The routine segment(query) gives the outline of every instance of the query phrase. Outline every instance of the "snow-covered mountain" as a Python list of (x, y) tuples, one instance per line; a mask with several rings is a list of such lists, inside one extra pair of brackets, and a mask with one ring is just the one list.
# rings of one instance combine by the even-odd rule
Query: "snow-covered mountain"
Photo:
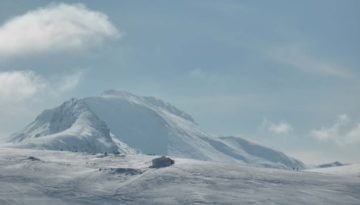
[(230, 162), (288, 169), (300, 169), (304, 167), (303, 163), (284, 154), (266, 147), (255, 144), (238, 137), (217, 137), (202, 130), (190, 115), (161, 100), (151, 97), (137, 96), (127, 92), (109, 90), (99, 96), (80, 99), (71, 99), (60, 106), (50, 110), (46, 110), (21, 132), (13, 135), (10, 140), (15, 146), (43, 148), (47, 149), (92, 152), (120, 152), (124, 153), (137, 151), (147, 154), (167, 155), (186, 158), (215, 161)]
[(102, 121), (91, 111), (86, 103), (81, 100), (72, 99), (53, 109), (43, 111), (39, 116), (19, 133), (13, 135), (10, 141), (14, 143), (17, 146), (27, 148), (40, 148), (54, 150), (62, 150), (86, 152), (90, 153), (109, 152), (131, 152), (132, 150), (123, 143), (115, 139), (114, 138), (106, 124)]

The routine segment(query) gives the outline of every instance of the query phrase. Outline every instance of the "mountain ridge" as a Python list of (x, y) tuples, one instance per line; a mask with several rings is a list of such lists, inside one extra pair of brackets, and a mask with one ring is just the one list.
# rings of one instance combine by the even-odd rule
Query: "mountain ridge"
[(83, 101), (73, 98), (54, 109), (44, 110), (41, 114), (37, 116), (35, 120), (23, 129), (20, 133), (16, 133), (10, 137), (10, 142), (14, 143), (25, 148), (41, 148), (53, 150), (62, 150), (86, 152), (92, 153), (105, 152), (112, 152), (117, 153), (121, 147), (116, 144), (113, 140), (109, 129), (105, 123), (99, 119)]
[(159, 99), (152, 97), (137, 96), (128, 92), (109, 90), (104, 92), (99, 96), (88, 97), (80, 99), (72, 99), (55, 108), (43, 112), (21, 132), (13, 135), (10, 141), (16, 146), (59, 150), (78, 151), (94, 153), (99, 152), (111, 152), (130, 153), (139, 152), (147, 154), (168, 155), (177, 157), (190, 158), (202, 160), (228, 162), (286, 169), (301, 169), (306, 166), (300, 161), (287, 156), (281, 152), (253, 143), (238, 137), (219, 137), (202, 130), (191, 116), (168, 103)]

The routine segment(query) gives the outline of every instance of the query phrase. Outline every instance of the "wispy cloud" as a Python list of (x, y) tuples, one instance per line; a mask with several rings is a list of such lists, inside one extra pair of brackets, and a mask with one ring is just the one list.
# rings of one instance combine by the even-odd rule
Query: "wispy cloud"
[(360, 123), (356, 123), (354, 127), (350, 125), (351, 120), (350, 119), (346, 114), (341, 114), (343, 115), (339, 115), (336, 121), (333, 125), (327, 127), (323, 127), (319, 129), (315, 129), (310, 132), (310, 135), (318, 140), (323, 141), (329, 141), (334, 142), (340, 145), (343, 145), (355, 143), (360, 143)]
[(83, 76), (83, 72), (77, 71), (77, 72), (67, 75), (62, 76), (59, 82), (61, 82), (56, 89), (57, 91), (61, 92), (65, 92), (76, 88), (82, 80), (84, 75)]
[(100, 44), (106, 39), (112, 38), (116, 38), (121, 36), (119, 32), (116, 28), (109, 20), (105, 14), (95, 11), (90, 10), (81, 4), (65, 4), (52, 4), (46, 7), (30, 11), (22, 15), (12, 18), (0, 26), (0, 57), (10, 57), (27, 54), (38, 53), (51, 52), (63, 50), (79, 49)]
[(318, 129), (312, 130), (311, 133), (312, 136), (319, 140), (332, 140), (336, 141), (340, 139), (340, 130), (343, 126), (347, 124), (349, 120), (348, 116), (345, 114), (343, 114), (339, 116), (336, 121), (333, 125), (329, 127), (325, 127)]
[(30, 71), (13, 71), (9, 72), (0, 72), (0, 105), (6, 103), (10, 103), (19, 102), (24, 100), (38, 93), (46, 88), (46, 83), (43, 78)]
[(273, 134), (280, 135), (286, 135), (293, 131), (293, 128), (291, 124), (285, 121), (281, 121), (277, 123), (272, 122), (265, 118), (262, 123), (262, 128), (264, 128), (269, 132)]
[(27, 100), (33, 98), (34, 96), (42, 94), (42, 95), (47, 94), (53, 95), (53, 93), (62, 94), (66, 92), (76, 88), (81, 80), (83, 75), (82, 72), (77, 72), (73, 74), (58, 76), (56, 82), (52, 82), (52, 81), (32, 71), (10, 71), (6, 72), (0, 72), (0, 106), (12, 105), (15, 103), (22, 103)]
[(215, 74), (205, 70), (201, 68), (194, 68), (196, 69), (192, 69), (189, 73), (189, 77), (196, 80), (205, 81), (213, 82), (217, 81), (221, 79), (222, 78), (217, 75), (215, 75)]
[(284, 46), (272, 47), (268, 50), (268, 55), (274, 60), (282, 64), (286, 65), (290, 68), (296, 69), (305, 72), (320, 75), (326, 76), (330, 76), (342, 78), (353, 78), (354, 76), (349, 69), (327, 60), (322, 59), (312, 55), (307, 52), (308, 50), (306, 47), (293, 44), (289, 44)]

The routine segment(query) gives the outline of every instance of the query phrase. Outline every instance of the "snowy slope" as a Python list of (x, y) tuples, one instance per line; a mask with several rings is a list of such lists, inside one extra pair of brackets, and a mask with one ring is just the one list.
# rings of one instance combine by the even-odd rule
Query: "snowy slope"
[(114, 134), (121, 137), (121, 140), (128, 144), (128, 145), (145, 153), (158, 154), (166, 154), (175, 156), (208, 160), (227, 160), (227, 155), (218, 152), (208, 143), (204, 141), (201, 137), (213, 137), (200, 129), (194, 122), (190, 116), (166, 103), (151, 97), (139, 97), (126, 92), (108, 91), (99, 97), (95, 97), (85, 98), (84, 100), (99, 117), (104, 120)]
[(121, 140), (144, 153), (165, 154), (173, 156), (206, 160), (243, 163), (263, 166), (283, 168), (291, 169), (296, 168), (302, 168), (305, 166), (299, 161), (291, 158), (281, 153), (262, 146), (253, 144), (243, 139), (233, 137), (229, 138), (225, 137), (220, 138), (203, 131), (196, 123), (191, 116), (169, 104), (152, 97), (144, 97), (138, 96), (125, 92), (111, 90), (104, 92), (100, 97), (92, 97), (83, 99), (89, 106), (109, 127), (116, 136), (121, 136)]
[(110, 155), (106, 157), (101, 155), (90, 155), (82, 153), (36, 150), (0, 148), (0, 204), (35, 205), (51, 204), (56, 205), (110, 205), (114, 204), (133, 205), (143, 204), (152, 205), (173, 204), (222, 204), (226, 205), (251, 204), (275, 204), (298, 205), (308, 204), (325, 205), (360, 205), (360, 178), (312, 173), (259, 168), (222, 163), (191, 160), (175, 158), (175, 165), (166, 168), (156, 169), (149, 168), (150, 162), (155, 156), (135, 155)]
[(31, 123), (23, 130), (19, 133), (13, 135), (9, 141), (15, 143), (17, 147), (34, 148), (40, 148), (54, 150), (62, 150), (86, 152), (92, 153), (105, 152), (127, 152), (132, 150), (124, 145), (125, 144), (118, 145), (117, 141), (113, 140), (111, 133), (106, 124), (95, 115), (82, 100), (72, 99), (53, 109), (44, 111)]
[(340, 162), (336, 161), (335, 162), (322, 164), (315, 166), (318, 168), (322, 168), (335, 167), (347, 165)]
[(224, 137), (220, 137), (221, 141), (216, 141), (210, 140), (210, 144), (217, 149), (222, 152), (228, 153), (228, 155), (232, 156), (237, 159), (240, 159), (248, 163), (260, 165), (266, 167), (279, 167), (292, 169), (296, 170), (304, 168), (304, 164), (300, 161), (287, 156), (283, 153), (254, 143), (239, 137), (228, 136)]
[(328, 174), (331, 174), (343, 176), (347, 176), (356, 177), (360, 178), (360, 164), (350, 164), (346, 165), (331, 167), (324, 168), (308, 169), (304, 171), (313, 172)]
[[(196, 123), (191, 116), (169, 104), (153, 97), (146, 97), (138, 96), (125, 92), (110, 90), (98, 96), (76, 100), (77, 104), (81, 104), (86, 113), (90, 113), (91, 119), (87, 119), (81, 115), (69, 115), (68, 118), (66, 112), (59, 112), (64, 105), (54, 109), (47, 111), (41, 115), (23, 131), (12, 138), (12, 142), (18, 143), (19, 142), (25, 146), (36, 144), (46, 148), (57, 149), (59, 146), (48, 146), (47, 140), (54, 139), (55, 142), (64, 142), (63, 138), (72, 139), (75, 135), (68, 130), (88, 130), (99, 131), (93, 136), (95, 140), (99, 136), (107, 140), (112, 146), (111, 141), (124, 144), (138, 151), (148, 154), (168, 155), (172, 156), (205, 160), (228, 162), (232, 162), (262, 166), (289, 169), (300, 169), (305, 166), (299, 161), (289, 157), (280, 152), (258, 145), (249, 142), (241, 138), (229, 137), (218, 137), (210, 134), (202, 130)], [(70, 101), (65, 103), (73, 112), (77, 112), (80, 107), (72, 105)], [(49, 129), (48, 124), (59, 124), (60, 129)], [(80, 116), (86, 123), (76, 123)], [(103, 149), (96, 149), (96, 151), (113, 151), (113, 147), (109, 150)], [(108, 129), (112, 133), (112, 138), (108, 136)], [(74, 150), (66, 148), (67, 146), (60, 146), (65, 150)], [(81, 151), (88, 151), (89, 146), (85, 149), (81, 149)], [(68, 145), (75, 144), (78, 142), (72, 142)], [(85, 139), (90, 139), (89, 134)], [(77, 133), (76, 136), (84, 136)], [(42, 137), (33, 137), (38, 135)], [(61, 124), (66, 121), (65, 125)], [(99, 143), (95, 143), (97, 147)]]

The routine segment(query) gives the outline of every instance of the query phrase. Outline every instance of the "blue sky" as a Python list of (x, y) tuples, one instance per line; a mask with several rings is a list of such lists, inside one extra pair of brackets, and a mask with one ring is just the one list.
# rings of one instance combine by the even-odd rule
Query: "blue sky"
[(37, 0), (17, 2), (4, 0), (0, 3), (0, 134), (4, 136), (18, 130), (33, 119), (43, 108), (50, 108), (73, 96), (80, 97), (98, 94), (107, 89), (125, 90), (141, 95), (147, 95), (159, 97), (190, 113), (204, 129), (219, 135), (239, 135), (283, 151), (310, 163), (338, 160), (346, 162), (359, 162), (360, 150), (360, 39), (360, 2), (356, 0), (276, 1), (108, 1), (68, 1), (54, 2)]

